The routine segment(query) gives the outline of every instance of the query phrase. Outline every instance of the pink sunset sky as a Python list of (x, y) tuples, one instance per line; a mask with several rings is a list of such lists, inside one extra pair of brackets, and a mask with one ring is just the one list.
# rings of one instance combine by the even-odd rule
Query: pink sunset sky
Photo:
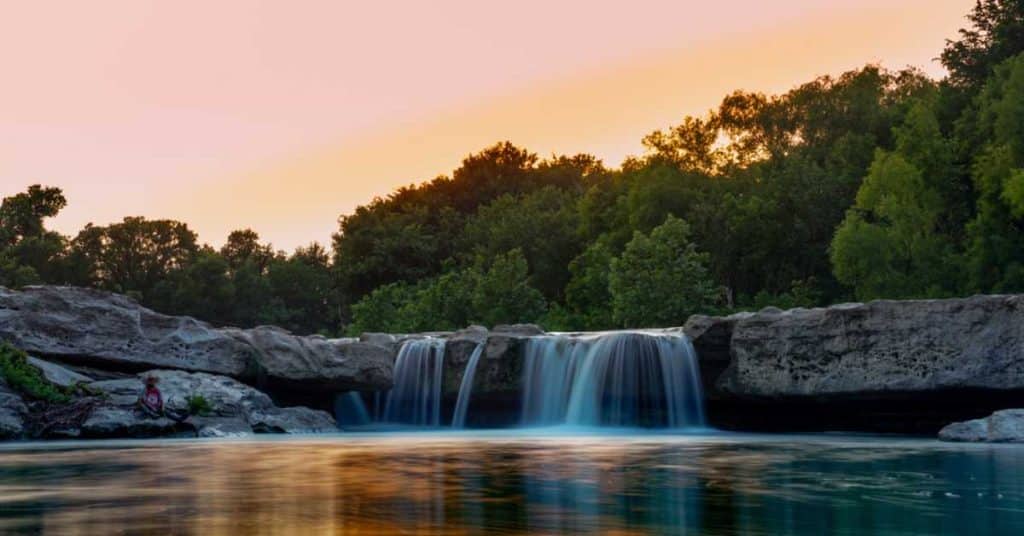
[(965, 20), (974, 0), (805, 0), (700, 2), (641, 0), (626, 2), (528, 0), (513, 2), (446, 0), (430, 2), (254, 1), (60, 1), (8, 2), (0, 11), (0, 195), (10, 195), (33, 183), (62, 187), (70, 205), (50, 226), (72, 235), (86, 223), (107, 224), (130, 214), (187, 221), (204, 241), (219, 247), (231, 229), (251, 227), (281, 250), (314, 241), (328, 242), (338, 216), (396, 187), (449, 173), (467, 154), (506, 139), (540, 154), (587, 152), (615, 166), (627, 155), (641, 153), (641, 136), (690, 114), (703, 114), (734, 88), (779, 93), (820, 74), (835, 74), (873, 61), (895, 69), (911, 65), (939, 77), (943, 73), (935, 58)]

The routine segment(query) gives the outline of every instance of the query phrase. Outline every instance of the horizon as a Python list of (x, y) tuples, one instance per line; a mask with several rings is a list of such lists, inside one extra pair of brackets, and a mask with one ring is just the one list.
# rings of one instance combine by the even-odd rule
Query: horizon
[[(465, 156), (504, 139), (540, 155), (588, 153), (616, 168), (626, 156), (642, 154), (641, 137), (690, 115), (702, 115), (735, 89), (778, 94), (820, 75), (834, 75), (873, 62), (892, 69), (914, 66), (937, 78), (945, 73), (934, 59), (946, 39), (955, 37), (974, 1), (847, 2), (826, 6), (803, 0), (768, 6), (736, 1), (692, 8), (654, 1), (625, 14), (604, 6), (583, 10), (576, 1), (542, 13), (537, 3), (509, 14), (452, 1), (443, 9), (407, 8), (399, 18), (385, 8), (336, 6), (321, 2), (301, 11), (275, 6), (242, 9), (228, 3), (205, 9), (201, 18), (187, 7), (125, 2), (118, 19), (104, 19), (83, 8), (79, 14), (48, 22), (60, 39), (39, 44), (31, 20), (45, 18), (45, 4), (19, 7), (0, 40), (11, 80), (0, 126), (0, 180), (7, 196), (36, 183), (62, 188), (70, 202), (51, 227), (72, 236), (88, 222), (103, 225), (136, 215), (185, 221), (206, 244), (221, 245), (232, 229), (252, 228), (277, 249), (289, 251), (314, 241), (329, 245), (338, 217), (398, 187), (449, 174)], [(185, 26), (192, 32), (188, 43), (176, 40)], [(358, 47), (368, 42), (376, 44), (371, 55)], [(371, 41), (387, 32), (388, 45)], [(28, 49), (34, 54), (20, 58), (14, 52)], [(526, 27), (531, 39), (516, 39)], [(487, 22), (502, 16), (500, 28)]]

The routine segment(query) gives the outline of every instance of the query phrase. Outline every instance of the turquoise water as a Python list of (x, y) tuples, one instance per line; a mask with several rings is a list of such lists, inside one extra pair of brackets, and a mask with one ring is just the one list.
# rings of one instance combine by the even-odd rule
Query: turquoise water
[(482, 433), (402, 432), (245, 440), (183, 440), (4, 444), (0, 449), (0, 532), (18, 534), (383, 534), (581, 534), (1024, 534), (1024, 446), (953, 445), (924, 440), (839, 436), (772, 436), (719, 434), (659, 435), (622, 433), (594, 435), (580, 430), (552, 429)]

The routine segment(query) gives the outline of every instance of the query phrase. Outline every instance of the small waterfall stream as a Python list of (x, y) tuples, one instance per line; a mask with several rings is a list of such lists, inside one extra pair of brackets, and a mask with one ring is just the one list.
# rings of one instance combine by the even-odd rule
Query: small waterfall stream
[(533, 338), (527, 343), (524, 366), (522, 424), (531, 426), (559, 424), (594, 426), (656, 426), (679, 427), (704, 425), (702, 389), (695, 351), (687, 338), (680, 334), (632, 332), (611, 332), (576, 336), (557, 335)]
[(336, 421), (339, 426), (363, 426), (371, 423), (372, 419), (360, 393), (353, 391), (337, 394), (334, 401), (334, 412)]
[(470, 357), (463, 375), (453, 416), (452, 423), (452, 428), (464, 428), (470, 399), (472, 392), (473, 384), (478, 363), (483, 353), (485, 347), (485, 343), (480, 343), (476, 347)]
[(424, 426), (440, 426), (440, 421), (445, 340), (435, 338), (424, 338), (406, 341), (401, 347), (395, 363), (393, 388), (388, 392), (382, 420), (389, 423), (397, 423)]

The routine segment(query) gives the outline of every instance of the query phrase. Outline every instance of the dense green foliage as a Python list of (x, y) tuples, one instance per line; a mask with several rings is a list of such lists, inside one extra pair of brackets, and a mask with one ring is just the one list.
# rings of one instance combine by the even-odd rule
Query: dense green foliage
[(193, 395), (186, 397), (187, 410), (189, 415), (206, 416), (210, 415), (212, 412), (212, 406), (208, 400), (202, 395)]
[(42, 223), (66, 204), (60, 190), (37, 187), (5, 199), (0, 212), (0, 285), (17, 286), (39, 282), (88, 285), (126, 293), (161, 311), (193, 315), (220, 324), (276, 323), (298, 332), (410, 331), (459, 328), (470, 323), (540, 322), (550, 329), (597, 329), (678, 324), (694, 311), (721, 312), (766, 306), (809, 306), (851, 299), (934, 297), (1024, 290), (1024, 0), (980, 0), (968, 17), (970, 25), (940, 53), (949, 77), (937, 82), (914, 70), (891, 71), (872, 65), (836, 76), (823, 76), (776, 96), (740, 91), (727, 95), (716, 109), (644, 137), (646, 152), (611, 170), (589, 155), (540, 157), (505, 141), (468, 156), (451, 175), (401, 189), (343, 216), (329, 251), (315, 244), (289, 255), (274, 251), (249, 229), (232, 233), (220, 251), (202, 245), (184, 223), (131, 218), (107, 227), (88, 226), (72, 239), (46, 230)]
[(13, 389), (19, 393), (31, 399), (55, 403), (64, 403), (70, 400), (69, 392), (48, 382), (40, 370), (28, 363), (26, 353), (6, 343), (0, 343), (0, 377)]

